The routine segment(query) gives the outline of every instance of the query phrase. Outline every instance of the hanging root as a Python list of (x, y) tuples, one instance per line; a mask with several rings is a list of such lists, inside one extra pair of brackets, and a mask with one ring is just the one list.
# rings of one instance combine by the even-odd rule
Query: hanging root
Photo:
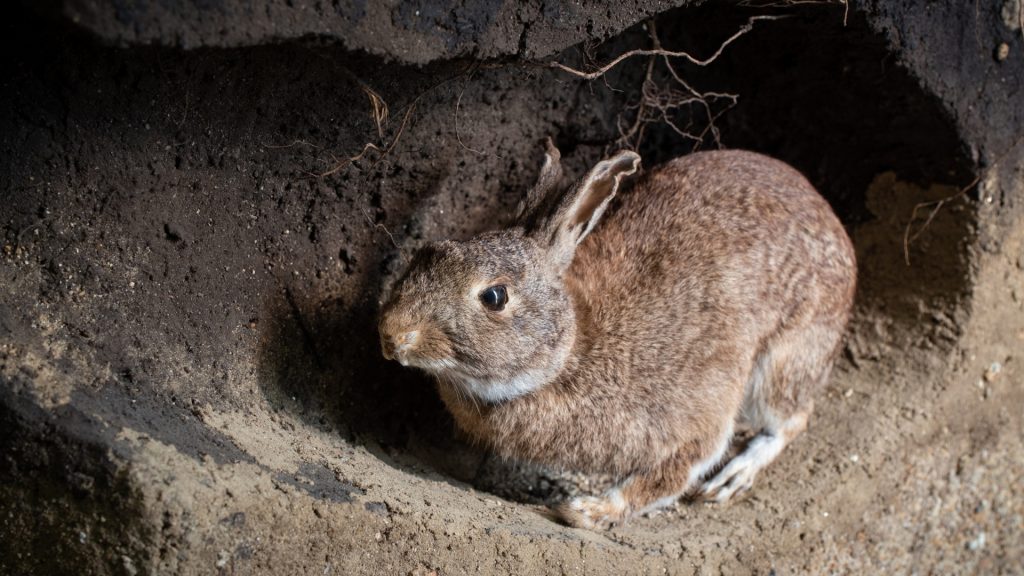
[[(997, 157), (995, 161), (982, 171), (969, 183), (955, 193), (938, 200), (917, 203), (912, 210), (910, 218), (904, 230), (903, 247), (906, 266), (911, 264), (909, 251), (910, 245), (920, 237), (936, 217), (943, 206), (955, 200), (964, 196), (978, 185), (982, 178), (991, 171), (996, 169), (1002, 161), (1024, 140), (1024, 136), (1020, 136), (1005, 150)], [(928, 214), (921, 226), (913, 232), (913, 226), (917, 219), (919, 211), (929, 209)]]
[[(323, 178), (336, 173), (344, 169), (354, 162), (359, 161), (368, 155), (371, 151), (377, 153), (377, 157), (370, 166), (375, 166), (385, 159), (398, 143), (416, 106), (415, 101), (408, 106), (404, 115), (403, 120), (397, 132), (390, 142), (383, 148), (373, 143), (366, 143), (358, 154), (340, 159), (332, 154), (334, 165), (327, 170), (318, 174), (312, 174), (318, 178)], [(385, 120), (387, 113), (387, 106), (380, 100), (383, 106)], [(374, 112), (377, 113), (376, 106)]]
[(704, 67), (714, 62), (730, 44), (753, 29), (755, 23), (759, 21), (776, 20), (785, 18), (785, 16), (767, 15), (752, 16), (745, 25), (724, 41), (712, 55), (704, 59), (699, 59), (686, 52), (665, 50), (657, 46), (651, 49), (635, 49), (620, 55), (607, 64), (592, 72), (585, 72), (560, 63), (556, 61), (550, 62), (548, 66), (559, 69), (587, 80), (593, 80), (599, 78), (625, 60), (635, 56), (662, 56), (672, 58), (682, 58), (695, 65)]
[[(648, 124), (661, 123), (683, 138), (692, 142), (696, 151), (709, 136), (716, 146), (721, 146), (720, 134), (715, 122), (725, 112), (737, 103), (738, 95), (718, 92), (701, 92), (684, 79), (673, 64), (673, 60), (683, 60), (695, 66), (705, 67), (716, 61), (732, 43), (752, 30), (757, 22), (783, 19), (783, 15), (760, 15), (750, 17), (746, 23), (721, 43), (711, 55), (705, 58), (698, 58), (687, 52), (666, 50), (662, 46), (653, 20), (645, 24), (651, 40), (651, 48), (631, 50), (620, 55), (606, 64), (588, 72), (553, 61), (548, 66), (587, 80), (603, 79), (606, 74), (621, 63), (633, 57), (644, 56), (648, 58), (645, 75), (640, 88), (640, 98), (636, 103), (627, 105), (626, 110), (632, 112), (632, 120), (627, 122), (621, 114), (617, 121), (619, 137), (615, 144), (620, 148), (638, 149), (643, 140)], [(696, 106), (704, 123), (702, 128), (695, 127), (692, 115), (686, 126), (680, 126), (675, 119), (677, 112)], [(660, 85), (656, 79), (656, 66), (660, 60), (669, 79), (668, 85)], [(584, 61), (592, 61), (591, 47), (584, 47)]]

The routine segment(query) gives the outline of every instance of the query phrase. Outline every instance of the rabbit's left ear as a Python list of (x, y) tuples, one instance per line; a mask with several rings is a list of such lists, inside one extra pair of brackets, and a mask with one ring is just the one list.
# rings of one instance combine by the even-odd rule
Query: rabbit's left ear
[(535, 219), (530, 233), (539, 241), (550, 245), (554, 262), (563, 271), (571, 262), (577, 246), (595, 226), (617, 191), (622, 178), (638, 171), (640, 164), (640, 156), (633, 151), (621, 151), (614, 156), (597, 164), (559, 199), (550, 205), (550, 211)]
[(517, 211), (517, 219), (522, 220), (529, 215), (534, 215), (543, 209), (544, 204), (551, 201), (552, 197), (557, 193), (558, 186), (562, 177), (561, 158), (560, 152), (550, 137), (546, 141), (545, 158), (536, 182), (534, 186), (519, 204)]

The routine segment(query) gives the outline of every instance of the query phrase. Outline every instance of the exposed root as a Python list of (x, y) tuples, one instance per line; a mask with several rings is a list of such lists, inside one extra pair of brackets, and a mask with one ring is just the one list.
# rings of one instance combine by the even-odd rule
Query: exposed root
[(370, 99), (371, 109), (371, 117), (374, 121), (377, 130), (380, 143), (367, 142), (357, 154), (348, 157), (340, 158), (332, 154), (332, 164), (330, 168), (320, 173), (309, 173), (311, 177), (322, 178), (335, 174), (356, 162), (365, 158), (372, 152), (376, 153), (376, 157), (370, 166), (375, 167), (386, 158), (399, 142), (420, 99), (433, 90), (466, 74), (462, 73), (441, 80), (422, 91), (406, 106), (402, 121), (397, 131), (391, 141), (385, 145), (385, 129), (389, 119), (389, 107), (386, 101), (375, 91), (350, 72), (343, 70), (345, 74), (351, 78)]
[(373, 227), (381, 229), (386, 234), (394, 248), (397, 250), (400, 258), (404, 264), (405, 260), (404, 255), (401, 250), (393, 235), (387, 227), (380, 223), (374, 221), (363, 207), (359, 207), (369, 224)]
[[(633, 119), (627, 122), (621, 114), (617, 121), (619, 136), (616, 147), (637, 150), (643, 141), (648, 125), (652, 123), (663, 124), (681, 137), (693, 143), (693, 150), (699, 149), (709, 137), (717, 147), (722, 145), (716, 122), (724, 112), (736, 105), (739, 95), (719, 92), (701, 92), (686, 81), (673, 64), (673, 60), (680, 59), (697, 66), (706, 67), (719, 58), (730, 44), (753, 29), (756, 22), (783, 19), (784, 15), (760, 15), (749, 18), (746, 24), (721, 43), (711, 55), (705, 58), (698, 58), (686, 52), (666, 50), (662, 46), (653, 20), (645, 24), (651, 40), (651, 48), (631, 50), (588, 73), (557, 62), (550, 62), (549, 66), (587, 80), (605, 79), (605, 75), (623, 61), (636, 56), (647, 56), (648, 60), (638, 102), (626, 106)], [(677, 113), (685, 110), (692, 111), (687, 124), (681, 126), (676, 119)], [(657, 65), (660, 60), (665, 70), (660, 76), (668, 78), (668, 85), (659, 85)], [(584, 63), (589, 64), (594, 61), (591, 47), (585, 47), (583, 54)], [(702, 127), (695, 127), (693, 107), (697, 107), (697, 114), (705, 119)]]
[[(910, 267), (909, 247), (928, 227), (937, 215), (941, 208), (946, 204), (964, 196), (980, 182), (981, 177), (980, 173), (968, 184), (955, 193), (941, 199), (933, 201), (917, 203), (913, 208), (910, 219), (904, 231), (903, 246), (906, 265)], [(911, 231), (919, 211), (931, 207), (927, 217), (924, 222), (918, 230), (911, 235)]]
[(370, 100), (373, 111), (372, 116), (376, 126), (379, 138), (383, 141), (384, 135), (384, 126), (388, 123), (389, 111), (388, 106), (381, 96), (366, 84), (360, 82), (360, 87)]
[[(377, 165), (386, 158), (389, 153), (394, 149), (401, 137), (416, 106), (415, 100), (407, 108), (400, 126), (397, 132), (390, 142), (383, 148), (373, 143), (366, 143), (358, 154), (348, 157), (339, 159), (332, 154), (334, 165), (329, 169), (323, 172), (312, 175), (318, 178), (323, 178), (336, 173), (344, 169), (351, 164), (364, 158), (369, 152), (373, 151), (377, 153), (377, 157), (371, 165), (371, 168)], [(385, 117), (387, 108), (384, 103)]]
[[(654, 55), (649, 60), (644, 80), (641, 87), (641, 97), (639, 102), (631, 107), (637, 110), (633, 123), (628, 129), (623, 130), (620, 117), (620, 137), (617, 143), (620, 147), (637, 149), (642, 141), (646, 125), (653, 122), (660, 122), (685, 139), (693, 142), (694, 150), (700, 149), (709, 133), (716, 146), (721, 146), (720, 133), (716, 125), (717, 119), (726, 111), (736, 105), (739, 95), (719, 92), (699, 92), (678, 73), (668, 56), (659, 56), (673, 83), (666, 87), (659, 87), (654, 78), (655, 65), (659, 57)], [(675, 112), (683, 108), (689, 108), (695, 105), (702, 109), (706, 122), (701, 130), (694, 132), (692, 114), (686, 127), (679, 126), (673, 119)], [(649, 22), (648, 29), (653, 47), (660, 49), (661, 47), (654, 22)], [(726, 107), (716, 110), (712, 107), (720, 100), (726, 100)]]
[(601, 77), (624, 60), (637, 56), (662, 56), (670, 58), (682, 58), (694, 65), (704, 67), (714, 62), (730, 44), (753, 29), (755, 23), (759, 21), (776, 20), (786, 18), (786, 16), (774, 15), (760, 15), (749, 18), (748, 22), (723, 42), (713, 54), (703, 59), (697, 58), (686, 52), (665, 50), (658, 47), (650, 49), (635, 49), (620, 55), (607, 64), (592, 72), (585, 72), (560, 63), (556, 61), (549, 62), (549, 66), (569, 73), (587, 80), (593, 80)]
[(479, 63), (470, 67), (467, 73), (466, 83), (462, 87), (456, 100), (454, 115), (454, 128), (457, 141), (461, 147), (476, 154), (483, 156), (488, 154), (483, 151), (475, 149), (465, 144), (462, 139), (459, 129), (459, 112), (461, 101), (467, 86), (472, 79), (473, 75), (479, 67)]
[(839, 5), (843, 6), (843, 25), (847, 26), (850, 7), (850, 0), (741, 0), (737, 6), (761, 8), (785, 8), (794, 6), (813, 5)]
[[(932, 222), (944, 205), (964, 196), (978, 185), (982, 178), (991, 171), (996, 169), (1005, 157), (1024, 141), (1024, 136), (1021, 136), (1010, 145), (994, 162), (981, 172), (969, 183), (955, 193), (937, 200), (917, 203), (912, 210), (910, 218), (904, 230), (903, 243), (905, 262), (907, 266), (911, 265), (909, 251), (910, 245), (920, 237)], [(920, 210), (929, 209), (928, 214), (921, 226), (916, 231), (912, 230)]]

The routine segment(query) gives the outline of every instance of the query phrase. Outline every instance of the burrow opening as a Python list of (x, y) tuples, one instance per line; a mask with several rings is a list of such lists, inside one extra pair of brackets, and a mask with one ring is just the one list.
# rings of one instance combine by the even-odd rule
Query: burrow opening
[[(846, 23), (836, 7), (811, 7), (783, 20), (770, 22), (740, 40), (708, 68), (678, 66), (692, 86), (738, 94), (736, 104), (716, 120), (721, 146), (756, 150), (785, 160), (800, 169), (828, 199), (855, 240), (860, 266), (858, 306), (842, 361), (853, 367), (903, 345), (948, 351), (958, 337), (970, 290), (970, 252), (975, 216), (967, 196), (945, 206), (922, 232), (921, 221), (909, 222), (915, 205), (955, 194), (971, 180), (971, 164), (946, 111), (898, 62), (885, 39), (870, 30), (862, 15), (852, 14)], [(346, 398), (328, 410), (357, 438), (371, 442), (391, 464), (434, 471), (513, 500), (550, 504), (589, 484), (589, 479), (525, 464), (506, 463), (461, 441), (427, 377), (380, 359), (375, 332), (376, 306), (348, 307), (325, 327), (301, 326), (294, 316), (280, 326), (285, 331), (270, 340), (273, 347), (334, 334), (344, 352), (322, 367), (307, 357), (302, 346), (280, 349), (269, 395), (320, 394), (298, 383), (317, 373), (322, 389)], [(636, 103), (647, 60), (638, 57), (603, 79), (539, 97), (570, 109), (554, 127), (557, 143), (577, 171), (613, 144), (631, 117), (619, 115)], [(516, 188), (505, 184), (493, 198), (455, 186), (439, 186), (403, 207), (412, 227), (389, 216), (388, 222), (400, 230), (397, 241), (406, 252), (424, 241), (449, 235), (460, 237), (501, 224), (529, 177)], [(705, 53), (745, 23), (752, 12), (739, 6), (708, 5), (670, 11), (654, 20), (664, 48)], [(554, 75), (513, 66), (495, 71), (479, 70), (457, 97), (472, 111), (474, 98), (487, 105), (504, 104), (503, 85), (509, 75)], [(649, 166), (694, 150), (695, 142), (662, 123), (651, 122), (639, 149)], [(605, 59), (648, 42), (648, 27), (637, 26), (598, 47), (577, 47)], [(540, 148), (521, 151), (512, 168), (535, 174)], [(489, 154), (469, 145), (488, 140), (471, 137), (471, 143), (460, 142), (460, 152), (472, 158)], [(401, 267), (393, 254), (381, 278)], [(715, 147), (715, 139), (709, 132), (698, 146)], [(469, 121), (463, 131), (482, 127)]]

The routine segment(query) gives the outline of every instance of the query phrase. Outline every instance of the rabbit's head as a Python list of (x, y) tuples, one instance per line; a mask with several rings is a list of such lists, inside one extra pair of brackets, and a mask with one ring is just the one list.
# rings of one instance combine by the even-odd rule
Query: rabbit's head
[(486, 233), (463, 242), (447, 241), (432, 243), (420, 249), (394, 287), (382, 310), (379, 329), (384, 357), (424, 370), (458, 386), (477, 399), (492, 402), (509, 399), (537, 388), (559, 373), (572, 347), (576, 333), (573, 306), (562, 280), (579, 243), (590, 232), (616, 192), (621, 178), (638, 170), (640, 157), (627, 150), (599, 163), (568, 190), (559, 187), (561, 172), (558, 151), (549, 140), (547, 154), (538, 182), (521, 203), (514, 223), (508, 229)]

